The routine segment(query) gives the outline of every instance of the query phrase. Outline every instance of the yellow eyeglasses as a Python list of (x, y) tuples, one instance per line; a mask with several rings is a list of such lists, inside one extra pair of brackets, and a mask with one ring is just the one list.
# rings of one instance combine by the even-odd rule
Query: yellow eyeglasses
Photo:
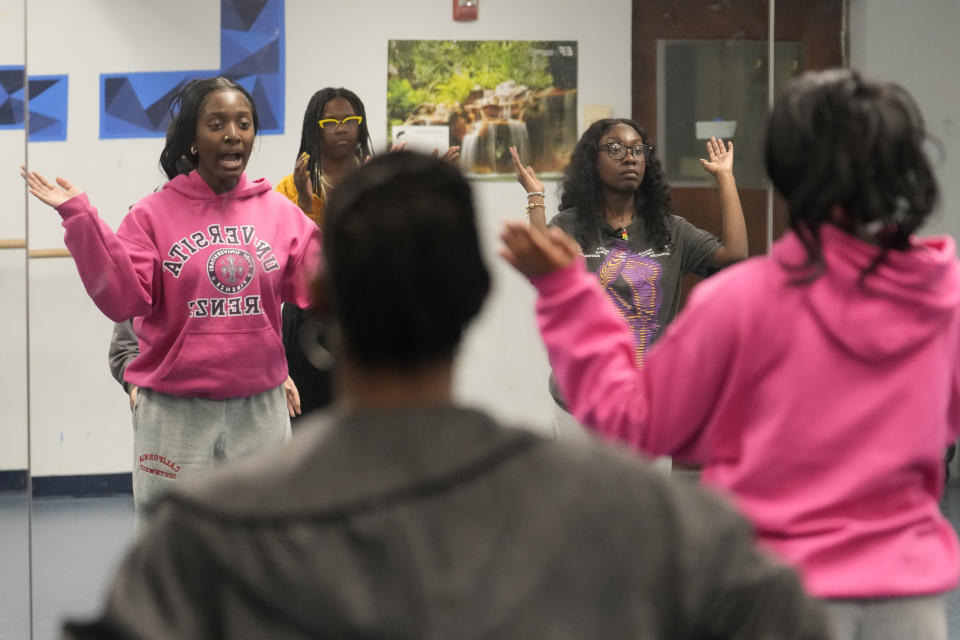
[(342, 120), (338, 120), (333, 118), (319, 119), (318, 124), (321, 129), (328, 127), (336, 128), (336, 127), (341, 125), (346, 129), (353, 129), (358, 127), (362, 123), (363, 117), (356, 115), (347, 117)]

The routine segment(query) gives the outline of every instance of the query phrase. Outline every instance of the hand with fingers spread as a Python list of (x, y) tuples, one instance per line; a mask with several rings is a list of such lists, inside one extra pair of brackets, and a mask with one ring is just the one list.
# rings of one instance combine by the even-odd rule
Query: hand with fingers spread
[(21, 166), (20, 175), (25, 179), (30, 193), (49, 206), (56, 208), (72, 198), (81, 195), (83, 191), (62, 177), (56, 177), (56, 184), (51, 183), (39, 173), (34, 171), (27, 172), (25, 167)]
[[(455, 165), (460, 155), (460, 146), (450, 146), (439, 159)], [(435, 148), (431, 155), (433, 157), (437, 157), (440, 150)]]
[(701, 158), (700, 161), (705, 170), (712, 175), (717, 176), (722, 173), (732, 173), (734, 152), (732, 142), (728, 141), (725, 148), (723, 140), (712, 136), (706, 143), (709, 161)]
[(570, 265), (578, 256), (579, 248), (575, 241), (558, 228), (548, 228), (545, 232), (515, 221), (507, 221), (501, 235), (504, 245), (499, 254), (519, 271), (529, 278), (547, 274)]
[(543, 193), (544, 189), (543, 183), (538, 179), (532, 166), (524, 166), (521, 161), (517, 150), (515, 146), (511, 146), (509, 149), (513, 162), (515, 171), (518, 181), (528, 193), (537, 192)]
[(294, 183), (297, 191), (298, 205), (306, 214), (312, 213), (313, 191), (309, 170), (309, 165), (310, 155), (304, 151), (298, 158), (295, 165), (294, 175)]

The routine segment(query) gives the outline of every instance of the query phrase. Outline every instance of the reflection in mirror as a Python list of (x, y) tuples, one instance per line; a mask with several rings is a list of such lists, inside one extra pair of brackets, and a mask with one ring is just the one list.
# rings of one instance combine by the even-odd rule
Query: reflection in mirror
[[(658, 101), (659, 147), (668, 179), (672, 185), (709, 186), (709, 179), (700, 166), (704, 142), (712, 136), (736, 141), (736, 174), (739, 188), (766, 189), (766, 175), (763, 163), (763, 128), (753, 125), (765, 121), (768, 110), (768, 43), (764, 41), (703, 41), (662, 40), (659, 51), (660, 75), (663, 79), (663, 90)], [(779, 92), (789, 79), (802, 72), (803, 42), (781, 42), (775, 44), (774, 93)]]
[(26, 232), (25, 191), (15, 168), (25, 161), (26, 144), (24, 108), (26, 78), (24, 59), (24, 0), (0, 0), (0, 164), (4, 169), (0, 174), (0, 315), (0, 458), (0, 636), (14, 638), (30, 637), (30, 588), (29, 537), (27, 379), (25, 374), (27, 362)]
[[(132, 457), (131, 416), (126, 395), (108, 374), (106, 354), (113, 326), (89, 301), (70, 258), (63, 256), (63, 231), (56, 213), (35, 201), (29, 204), (30, 270), (30, 396), (33, 474), (36, 486), (34, 556), (38, 637), (51, 637), (62, 616), (87, 613), (98, 605), (102, 587), (133, 532), (129, 488)], [(48, 175), (65, 175), (88, 192), (110, 227), (116, 228), (129, 206), (165, 181), (156, 166), (162, 140), (129, 132), (152, 128), (166, 92), (150, 82), (154, 74), (203, 69), (208, 76), (220, 69), (222, 49), (224, 25), (246, 21), (249, 10), (221, 15), (222, 7), (264, 6), (265, 2), (172, 0), (162, 3), (122, 3), (99, 0), (31, 0), (28, 7), (29, 74), (37, 80), (37, 133), (29, 146), (30, 166)], [(280, 48), (284, 95), (273, 116), (287, 122), (283, 134), (262, 137), (247, 170), (251, 177), (267, 176), (274, 184), (291, 172), (299, 138), (299, 122), (311, 93), (324, 86), (348, 86), (366, 103), (376, 148), (385, 138), (385, 56), (375, 53), (344, 57), (344, 51), (385, 51), (387, 37), (412, 36), (396, 26), (418, 11), (367, 2), (364, 30), (335, 30), (318, 39), (314, 26), (326, 22), (320, 4), (287, 1), (284, 46)], [(505, 277), (497, 285), (513, 297), (491, 301), (490, 322), (466, 345), (468, 365), (460, 377), (473, 399), (495, 398), (506, 415), (538, 423), (554, 406), (545, 391), (546, 367), (528, 308), (527, 288)], [(636, 1), (633, 8), (633, 116), (652, 131), (681, 119), (658, 121), (657, 44), (662, 40), (718, 39), (722, 42), (763, 41), (768, 31), (766, 1), (715, 4)], [(585, 20), (576, 1), (549, 15), (518, 2), (504, 32), (516, 24), (537, 25), (536, 38), (551, 39), (577, 33), (581, 43), (582, 104), (611, 105), (615, 116), (628, 116), (631, 60), (627, 50), (606, 48), (630, 40), (630, 8), (619, 2), (622, 21)], [(22, 477), (27, 466), (25, 346), (26, 323), (24, 250), (0, 246), (0, 376), (0, 479)], [(21, 488), (10, 503), (19, 520), (0, 514), (0, 622), (27, 609), (26, 564), (26, 514)], [(742, 172), (741, 196), (748, 219), (751, 254), (766, 250), (766, 189), (757, 188), (750, 168)], [(16, 31), (0, 33), (0, 69), (23, 64), (23, 0), (0, 0), (1, 28), (16, 24)], [(25, 238), (23, 191), (15, 176), (0, 172), (4, 214), (0, 221), (0, 241)], [(504, 211), (523, 210), (518, 191), (489, 186), (477, 190), (487, 208), (490, 247)], [(828, 28), (791, 17), (787, 25), (811, 25), (807, 32), (777, 34), (808, 56), (798, 66), (816, 69), (809, 33), (816, 27), (829, 43), (841, 43), (839, 22)], [(717, 212), (699, 202), (703, 188), (674, 189), (674, 204), (698, 226), (710, 229)], [(8, 168), (22, 161), (23, 128), (5, 129), (0, 122), (0, 156)], [(428, 21), (416, 34), (431, 38), (476, 38), (458, 25)], [(733, 119), (722, 104), (704, 101), (705, 111), (692, 114), (693, 120)], [(750, 92), (762, 89), (743, 117), (750, 121), (766, 108), (766, 75)], [(497, 354), (506, 326), (521, 335), (505, 358)], [(105, 87), (100, 74), (128, 75), (130, 79)], [(24, 581), (19, 592), (6, 577), (19, 572)], [(674, 144), (668, 131), (658, 143), (669, 153)], [(395, 4), (418, 5), (432, 13), (432, 0)], [(500, 34), (495, 23), (493, 37), (516, 37), (516, 31)], [(683, 155), (699, 154), (703, 141), (692, 141), (697, 147)], [(337, 65), (320, 65), (317, 60), (339, 60)], [(95, 29), (77, 30), (77, 24), (97, 25)], [(504, 321), (507, 307), (519, 310)], [(667, 81), (684, 79), (667, 72)]]

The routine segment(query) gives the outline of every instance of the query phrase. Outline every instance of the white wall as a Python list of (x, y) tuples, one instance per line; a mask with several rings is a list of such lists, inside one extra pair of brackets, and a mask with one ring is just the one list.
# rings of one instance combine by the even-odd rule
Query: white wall
[[(346, 4), (312, 0), (286, 0), (286, 135), (262, 137), (247, 170), (251, 176), (265, 175), (275, 182), (291, 171), (298, 144), (303, 110), (313, 92), (325, 86), (347, 86), (364, 99), (375, 147), (384, 146), (386, 133), (386, 60), (388, 39), (511, 39), (576, 40), (579, 44), (579, 105), (596, 104), (611, 106), (615, 115), (630, 115), (630, 1), (520, 0), (481, 3), (478, 22), (454, 23), (449, 0), (355, 1)], [(87, 191), (107, 222), (116, 227), (129, 205), (163, 182), (157, 164), (161, 140), (98, 140), (100, 73), (218, 67), (219, 2), (215, 0), (178, 0), (156, 3), (109, 0), (29, 0), (28, 65), (30, 74), (70, 74), (68, 136), (66, 142), (30, 144), (29, 166), (49, 175), (63, 174)], [(128, 404), (120, 388), (109, 376), (105, 359), (112, 326), (87, 298), (70, 259), (32, 260), (30, 283), (32, 473), (37, 476), (130, 471), (132, 442)], [(508, 420), (522, 422), (536, 429), (548, 431), (553, 407), (546, 391), (547, 363), (533, 320), (531, 288), (496, 257), (498, 229), (504, 219), (521, 217), (525, 200), (518, 184), (507, 182), (475, 185), (486, 252), (495, 278), (494, 291), (483, 315), (466, 339), (456, 388), (461, 398)], [(57, 213), (34, 201), (29, 208), (30, 248), (62, 248), (62, 230)]]
[(937, 216), (924, 229), (924, 233), (947, 233), (960, 239), (960, 78), (956, 66), (960, 58), (960, 40), (956, 37), (960, 24), (960, 3), (956, 0), (924, 0), (920, 2), (903, 2), (899, 0), (851, 0), (850, 30), (851, 44), (851, 66), (868, 75), (897, 82), (911, 92), (922, 110), (930, 134), (943, 144), (944, 160), (938, 161), (938, 151), (932, 147), (942, 196), (941, 206)]
[[(350, 87), (364, 99), (376, 146), (385, 143), (386, 44), (388, 39), (569, 39), (579, 41), (579, 104), (609, 104), (616, 115), (629, 114), (631, 3), (627, 0), (556, 0), (547, 4), (530, 0), (482, 2), (478, 22), (453, 23), (449, 0), (355, 1), (345, 6), (314, 0), (287, 0), (287, 67), (286, 135), (263, 137), (248, 170), (275, 181), (287, 173), (296, 150), (303, 107), (314, 90), (329, 85)], [(28, 66), (31, 74), (70, 74), (69, 136), (67, 142), (32, 144), (28, 155), (31, 166), (51, 174), (63, 173), (89, 191), (105, 218), (115, 227), (128, 206), (164, 180), (156, 166), (160, 140), (98, 140), (99, 73), (218, 67), (218, 0), (172, 0), (162, 3), (109, 0), (29, 0)], [(107, 373), (106, 352), (111, 326), (87, 299), (69, 259), (31, 262), (31, 398), (35, 475), (129, 471), (131, 443), (129, 415), (123, 394)], [(952, 67), (960, 55), (956, 32), (960, 24), (960, 3), (950, 0), (905, 3), (894, 0), (851, 0), (851, 62), (865, 73), (901, 82), (918, 99), (932, 134), (944, 144), (946, 159), (937, 167), (944, 198), (940, 216), (927, 229), (959, 235), (960, 84)], [(495, 290), (484, 313), (466, 341), (458, 382), (458, 395), (505, 418), (547, 430), (552, 406), (545, 390), (547, 364), (532, 320), (532, 291), (494, 256), (501, 220), (521, 215), (522, 191), (513, 183), (480, 183), (476, 189), (486, 247), (495, 277)], [(25, 457), (25, 371), (13, 365), (23, 362), (22, 253), (8, 250), (0, 258), (0, 363), (0, 469), (22, 468)], [(23, 237), (22, 192), (13, 173), (23, 141), (23, 131), (0, 131), (0, 156), (9, 170), (0, 175), (0, 238)], [(0, 0), (0, 64), (22, 63), (21, 1)], [(33, 203), (30, 208), (31, 248), (62, 247), (62, 231), (55, 213)]]
[[(25, 469), (27, 457), (26, 315), (26, 262), (24, 249), (0, 249), (0, 470)], [(25, 190), (16, 169), (22, 163), (25, 147), (25, 134), (23, 129), (0, 129), (0, 219), (0, 240), (15, 240), (25, 238)], [(22, 0), (0, 0), (0, 66), (16, 66), (24, 64), (24, 9)]]

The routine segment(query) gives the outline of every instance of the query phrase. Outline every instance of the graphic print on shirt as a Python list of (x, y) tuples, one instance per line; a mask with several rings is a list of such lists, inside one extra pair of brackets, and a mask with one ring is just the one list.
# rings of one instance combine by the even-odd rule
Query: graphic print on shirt
[[(602, 262), (595, 270), (601, 285), (614, 304), (618, 312), (627, 322), (634, 337), (635, 361), (638, 366), (642, 365), (652, 340), (658, 333), (660, 328), (659, 316), (662, 300), (660, 283), (662, 274), (662, 265), (648, 255), (638, 254), (631, 251), (626, 243), (619, 243), (608, 250)], [(598, 260), (604, 250), (599, 250), (594, 253)]]
[(225, 294), (235, 294), (240, 292), (252, 281), (255, 271), (255, 262), (248, 252), (237, 248), (222, 248), (212, 253), (207, 262), (207, 274), (213, 286)]
[(262, 314), (260, 294), (238, 295), (253, 282), (257, 272), (257, 261), (265, 274), (277, 270), (280, 266), (269, 243), (257, 237), (254, 225), (224, 225), (214, 224), (188, 234), (172, 244), (167, 254), (169, 258), (162, 262), (162, 268), (178, 280), (184, 268), (196, 254), (209, 252), (205, 260), (204, 271), (207, 279), (215, 290), (226, 295), (191, 299), (187, 303), (190, 317), (195, 318), (221, 317)]

